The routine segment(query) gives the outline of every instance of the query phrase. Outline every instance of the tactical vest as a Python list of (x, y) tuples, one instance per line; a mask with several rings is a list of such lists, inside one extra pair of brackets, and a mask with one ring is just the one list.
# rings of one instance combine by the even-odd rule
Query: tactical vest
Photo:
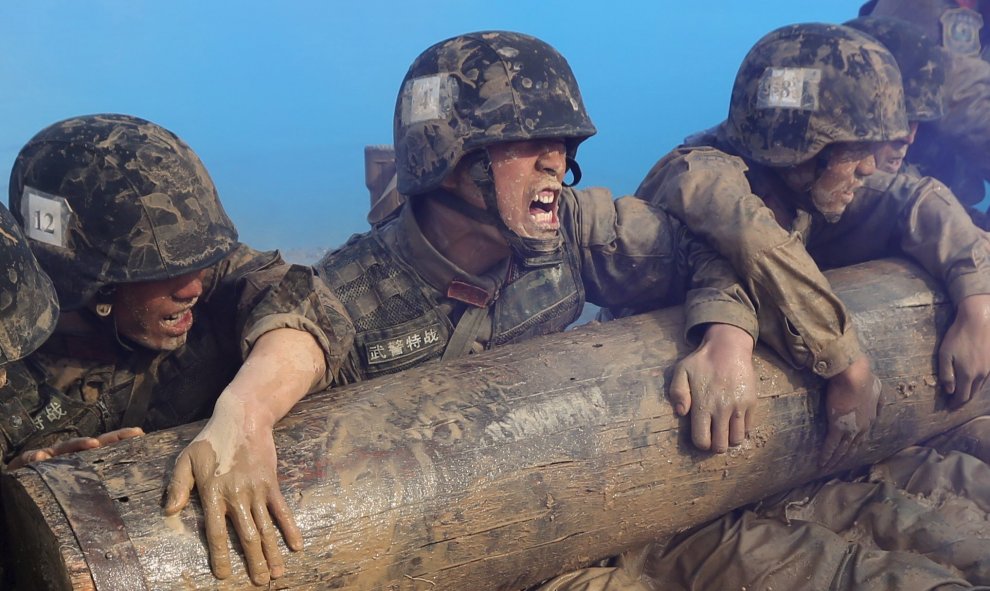
[[(456, 326), (441, 309), (441, 303), (450, 300), (427, 283), (410, 264), (388, 250), (378, 229), (352, 237), (344, 247), (328, 255), (317, 266), (317, 271), (338, 297), (351, 317), (356, 329), (355, 345), (351, 352), (349, 367), (358, 374), (351, 379), (367, 379), (400, 371), (442, 357)], [(492, 336), (484, 348), (489, 348), (561, 331), (580, 316), (585, 297), (578, 264), (565, 238), (565, 262), (558, 266), (534, 269), (520, 269), (511, 264), (508, 278), (488, 306), (488, 320)]]

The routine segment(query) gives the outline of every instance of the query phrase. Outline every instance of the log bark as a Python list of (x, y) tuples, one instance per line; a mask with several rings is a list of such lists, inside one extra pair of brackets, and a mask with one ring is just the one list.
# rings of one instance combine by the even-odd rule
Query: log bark
[[(675, 417), (664, 395), (674, 362), (691, 350), (682, 341), (683, 320), (678, 308), (606, 324), (595, 324), (441, 365), (435, 364), (306, 398), (276, 429), (282, 488), (305, 536), (305, 550), (287, 555), (287, 575), (271, 584), (278, 589), (521, 589), (559, 573), (701, 524), (731, 509), (824, 475), (816, 465), (825, 429), (820, 402), (823, 382), (808, 372), (795, 370), (763, 349), (755, 361), (760, 381), (759, 424), (744, 445), (718, 456), (697, 451), (690, 444), (687, 420)], [(8, 525), (23, 555), (17, 566), (26, 588), (113, 589), (112, 581), (138, 569), (148, 589), (251, 589), (241, 562), (226, 582), (210, 576), (198, 503), (173, 518), (163, 519), (160, 506), (165, 480), (176, 456), (202, 426), (197, 424), (152, 434), (105, 449), (77, 454), (48, 470), (48, 480), (74, 483), (60, 502), (37, 470), (27, 468), (3, 476)], [(929, 277), (908, 262), (887, 260), (831, 271), (828, 278), (849, 308), (883, 385), (883, 407), (873, 432), (846, 467), (874, 462), (904, 447), (990, 411), (990, 396), (985, 392), (958, 411), (949, 411), (936, 386), (934, 351), (952, 316), (952, 307)], [(73, 515), (82, 530), (102, 511), (70, 499), (94, 480), (124, 524), (124, 542), (106, 550), (107, 560), (86, 561), (79, 538), (104, 551), (93, 532), (72, 531)], [(128, 544), (138, 565), (125, 564)]]

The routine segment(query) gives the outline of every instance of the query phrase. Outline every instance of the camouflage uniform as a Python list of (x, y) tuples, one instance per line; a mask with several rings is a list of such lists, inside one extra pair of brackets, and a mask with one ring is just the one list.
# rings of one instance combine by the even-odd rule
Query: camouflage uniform
[[(321, 385), (329, 386), (353, 333), (337, 301), (307, 267), (284, 264), (277, 252), (258, 252), (236, 242), (236, 230), (222, 209), (206, 170), (192, 151), (172, 133), (146, 121), (118, 114), (69, 119), (43, 130), (22, 149), (11, 176), (10, 197), (42, 266), (52, 271), (64, 313), (53, 336), (20, 368), (0, 395), (5, 412), (0, 420), (4, 461), (23, 449), (39, 448), (73, 436), (93, 436), (128, 425), (157, 430), (208, 417), (219, 394), (235, 374), (256, 340), (268, 331), (285, 327), (309, 332), (324, 351), (328, 368)], [(117, 333), (114, 319), (97, 316), (88, 306), (107, 297), (106, 290), (116, 284), (177, 277), (204, 268), (203, 292), (192, 310), (195, 320), (184, 345), (173, 351), (155, 351), (127, 341)], [(36, 225), (48, 214), (58, 221)]]
[[(716, 141), (712, 147), (682, 147), (662, 159), (649, 173), (636, 193), (668, 209), (729, 258), (754, 294), (760, 316), (760, 337), (797, 367), (805, 367), (826, 378), (843, 371), (861, 352), (850, 318), (841, 301), (832, 292), (820, 270), (888, 256), (906, 255), (918, 261), (945, 285), (955, 303), (969, 295), (990, 293), (990, 244), (944, 185), (935, 179), (875, 172), (837, 223), (826, 222), (805, 196), (788, 189), (772, 169), (733, 154), (732, 148)], [(768, 204), (797, 212), (792, 226), (786, 228), (777, 223)]]
[[(686, 223), (728, 256), (749, 282), (759, 307), (761, 336), (796, 365), (810, 367), (826, 378), (844, 369), (843, 362), (860, 354), (849, 317), (818, 269), (898, 254), (913, 256), (945, 283), (954, 301), (990, 289), (986, 237), (976, 229), (945, 186), (934, 180), (878, 172), (869, 177), (838, 221), (829, 224), (806, 196), (787, 187), (772, 164), (792, 165), (823, 148), (811, 138), (788, 143), (785, 130), (777, 136), (754, 134), (748, 145), (737, 130), (753, 121), (744, 119), (699, 134), (657, 163), (638, 190), (684, 217)], [(985, 536), (962, 527), (967, 516), (919, 503), (915, 495), (962, 494), (960, 489), (945, 491), (944, 483), (963, 472), (974, 493), (962, 500), (974, 509), (987, 484), (986, 465), (971, 457), (943, 462), (935, 455), (908, 452), (876, 467), (872, 477), (852, 482), (837, 481), (800, 488), (779, 499), (734, 512), (671, 541), (634, 570), (623, 564), (593, 573), (603, 584), (589, 589), (618, 589), (610, 581), (631, 579), (643, 588), (686, 589), (865, 589), (960, 589), (986, 582), (984, 564), (968, 562), (974, 549), (985, 545)], [(955, 543), (961, 554), (932, 552), (933, 546)], [(919, 529), (904, 536), (901, 519), (916, 519)], [(552, 581), (545, 589), (582, 589)], [(760, 79), (760, 73), (745, 72), (745, 63), (739, 78)], [(800, 133), (815, 129), (816, 121), (805, 121)], [(829, 134), (853, 126), (824, 126)], [(857, 141), (855, 133), (831, 141)], [(796, 117), (795, 113), (770, 113), (763, 116)], [(886, 140), (864, 132), (863, 140)], [(793, 222), (783, 227), (775, 214)]]
[[(898, 254), (914, 257), (947, 286), (955, 303), (972, 294), (990, 293), (990, 253), (986, 239), (950, 197), (951, 193), (939, 181), (875, 173), (837, 223), (827, 223), (807, 197), (787, 188), (774, 169), (802, 162), (831, 142), (864, 140), (885, 141), (893, 138), (893, 130), (906, 129), (906, 121), (896, 119), (898, 96), (888, 95), (886, 112), (873, 113), (873, 118), (830, 125), (827, 103), (800, 125), (772, 125), (779, 135), (766, 139), (752, 133), (749, 140), (742, 139), (752, 129), (768, 125), (757, 117), (795, 118), (802, 115), (784, 109), (732, 111), (737, 115), (717, 128), (689, 139), (692, 144), (673, 151), (652, 167), (636, 194), (670, 211), (726, 257), (743, 278), (757, 303), (761, 338), (796, 366), (808, 368), (827, 379), (845, 370), (862, 352), (849, 316), (841, 301), (833, 294), (820, 269)], [(742, 101), (740, 88), (749, 80), (751, 94), (763, 72), (748, 71), (753, 55), (742, 66), (732, 101)], [(854, 91), (828, 90), (822, 80), (820, 98), (856, 96)], [(794, 215), (792, 226), (784, 228), (776, 221), (774, 209)], [(884, 49), (849, 29), (847, 34), (890, 58)], [(795, 33), (786, 27), (764, 39), (787, 39)], [(874, 80), (880, 91), (891, 84)], [(868, 84), (861, 75), (852, 80)]]
[[(756, 337), (752, 304), (727, 264), (664, 213), (633, 197), (616, 200), (605, 190), (576, 191), (565, 187), (557, 198), (560, 231), (547, 238), (524, 238), (510, 229), (500, 215), (488, 147), (499, 143), (538, 140), (564, 143), (568, 168), (577, 182), (581, 174), (575, 160), (579, 143), (596, 132), (584, 108), (578, 87), (567, 61), (554, 49), (536, 38), (512, 32), (492, 31), (461, 35), (433, 45), (414, 60), (401, 86), (394, 114), (397, 190), (408, 197), (397, 218), (353, 239), (317, 264), (318, 272), (340, 299), (355, 324), (356, 336), (347, 369), (350, 377), (360, 379), (400, 371), (426, 361), (456, 356), (562, 330), (577, 318), (586, 300), (605, 305), (669, 305), (682, 302), (688, 289), (688, 330), (708, 322), (733, 323)], [(433, 200), (501, 233), (513, 254), (479, 277), (455, 266), (428, 242), (417, 222), (416, 209), (425, 200)], [(440, 187), (458, 165), (463, 165), (485, 202), (483, 209)]]
[(964, 205), (971, 206), (982, 201), (986, 192), (985, 181), (990, 180), (990, 26), (985, 22), (990, 16), (990, 3), (983, 1), (974, 3), (949, 0), (873, 0), (860, 9), (860, 14), (900, 18), (919, 25), (930, 38), (939, 40), (951, 57), (945, 83), (946, 113), (941, 119), (920, 125), (915, 143), (909, 151), (907, 160), (918, 167), (921, 173), (943, 180)]
[[(589, 569), (565, 575), (541, 587), (540, 591), (617, 590), (635, 588), (671, 591), (705, 589), (811, 589), (848, 590), (879, 589), (909, 591), (924, 589), (953, 590), (990, 588), (990, 533), (985, 525), (990, 517), (990, 466), (972, 456), (952, 450), (944, 454), (922, 446), (907, 449), (856, 474), (806, 485), (738, 510), (675, 538), (666, 546), (650, 551), (644, 559), (627, 561), (613, 568)], [(581, 575), (597, 584), (581, 585)]]
[(678, 536), (671, 541), (627, 553), (616, 565), (583, 569), (559, 576), (540, 587), (537, 591), (616, 591), (661, 589), (668, 591), (723, 589), (786, 590), (795, 589), (849, 591), (880, 589), (892, 591), (990, 589), (990, 557), (985, 550), (990, 539), (986, 524), (990, 514), (990, 467), (973, 456), (955, 451), (940, 452), (928, 447), (910, 447), (882, 462), (841, 478), (814, 482), (729, 513), (720, 518)]
[(484, 320), (473, 330), (466, 344), (445, 354), (450, 357), (560, 331), (577, 318), (586, 300), (600, 305), (659, 307), (683, 303), (687, 291), (686, 319), (688, 335), (695, 336), (694, 328), (713, 321), (733, 324), (757, 336), (752, 306), (723, 259), (687, 233), (681, 224), (638, 199), (627, 197), (614, 201), (606, 189), (563, 190), (560, 208), (564, 263), (529, 269), (513, 257), (480, 278), (465, 272), (440, 255), (423, 236), (410, 206), (402, 208), (397, 219), (371, 232), (352, 237), (344, 247), (327, 255), (317, 266), (318, 273), (331, 286), (353, 320), (357, 333), (347, 369), (351, 379), (365, 379), (398, 371), (444, 356), (460, 318), (469, 307), (486, 310)]

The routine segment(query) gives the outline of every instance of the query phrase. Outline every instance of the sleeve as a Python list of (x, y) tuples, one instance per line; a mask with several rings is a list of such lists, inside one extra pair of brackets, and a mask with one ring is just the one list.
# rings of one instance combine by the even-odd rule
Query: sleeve
[(326, 284), (318, 278), (310, 267), (289, 264), (283, 261), (278, 252), (258, 252), (242, 244), (212, 271), (213, 276), (209, 278), (207, 296), (212, 304), (228, 305), (236, 311), (235, 324), (242, 356), (246, 358), (257, 339), (268, 332), (282, 327), (305, 331), (312, 335), (324, 354), (327, 370), (318, 387), (325, 388), (339, 382), (341, 368), (354, 338), (354, 328), (342, 305)]
[(716, 253), (688, 233), (683, 225), (658, 208), (634, 197), (623, 197), (615, 201), (606, 189), (572, 191), (574, 201), (573, 212), (584, 285), (590, 302), (607, 307), (655, 308), (685, 303), (687, 339), (697, 342), (702, 325), (715, 322), (734, 325), (747, 331), (756, 340), (758, 336), (754, 306), (729, 265)]
[[(84, 399), (85, 389), (95, 389), (104, 386), (100, 381), (110, 377), (107, 372), (97, 372), (86, 375), (87, 380), (75, 396), (71, 393), (64, 394), (50, 384), (51, 376), (37, 359), (43, 355), (36, 353), (30, 357), (7, 365), (7, 381), (0, 389), (0, 449), (4, 466), (23, 451), (43, 448), (73, 437), (93, 437), (112, 429), (106, 422), (106, 411), (92, 401), (88, 402)], [(80, 373), (80, 368), (71, 368)]]
[(862, 352), (849, 314), (808, 252), (801, 233), (787, 231), (777, 223), (772, 212), (761, 198), (752, 193), (743, 161), (713, 148), (675, 150), (656, 164), (636, 192), (640, 197), (667, 210), (686, 225), (688, 229), (726, 258), (754, 300), (759, 321), (761, 339), (796, 366), (809, 368), (821, 377), (829, 378), (845, 370)]
[(990, 294), (990, 241), (987, 234), (975, 226), (967, 213), (944, 184), (933, 178), (919, 179), (904, 175), (897, 175), (886, 193), (890, 198), (907, 199), (910, 204), (900, 220), (901, 232), (901, 247), (906, 254), (916, 260), (931, 274), (942, 281), (954, 303), (958, 304), (965, 297), (978, 294)]
[(945, 83), (946, 114), (934, 124), (939, 133), (954, 144), (960, 154), (978, 170), (984, 179), (990, 179), (990, 62), (976, 57), (953, 55)]

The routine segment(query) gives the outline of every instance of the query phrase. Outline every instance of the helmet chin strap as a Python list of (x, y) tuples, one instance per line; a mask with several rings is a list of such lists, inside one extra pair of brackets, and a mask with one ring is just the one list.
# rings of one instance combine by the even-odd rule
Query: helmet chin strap
[[(519, 236), (508, 227), (499, 213), (491, 162), (487, 150), (480, 150), (467, 157), (472, 159), (468, 169), (472, 180), (482, 194), (486, 208), (482, 209), (471, 204), (459, 197), (443, 190), (432, 192), (430, 196), (437, 199), (443, 204), (481, 223), (496, 227), (506, 240), (512, 251), (524, 268), (535, 268), (557, 266), (563, 262), (562, 236), (559, 231), (552, 239), (536, 239)], [(579, 171), (575, 176), (579, 178)]]

